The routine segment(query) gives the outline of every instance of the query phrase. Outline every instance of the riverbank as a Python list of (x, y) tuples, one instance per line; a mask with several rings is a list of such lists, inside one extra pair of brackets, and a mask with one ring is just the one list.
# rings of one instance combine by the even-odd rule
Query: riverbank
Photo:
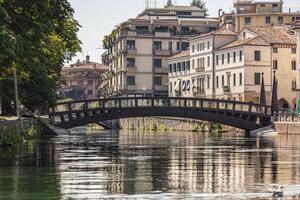
[(36, 120), (32, 118), (26, 118), (19, 120), (12, 120), (0, 121), (0, 146), (14, 145), (14, 144), (22, 142), (38, 137), (41, 133), (40, 128), (36, 122)]

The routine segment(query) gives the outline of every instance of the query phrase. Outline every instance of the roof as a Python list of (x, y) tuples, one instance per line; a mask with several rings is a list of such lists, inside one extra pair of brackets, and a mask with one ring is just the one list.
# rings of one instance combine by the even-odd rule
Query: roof
[(167, 10), (182, 11), (200, 11), (204, 10), (200, 8), (195, 6), (180, 6), (174, 5), (176, 6), (171, 6), (166, 8)]
[(192, 40), (208, 36), (213, 35), (229, 35), (236, 36), (237, 34), (238, 33), (229, 30), (225, 28), (221, 28), (223, 29), (219, 29), (215, 31), (213, 31), (209, 33), (200, 35), (201, 36), (194, 37), (189, 40)]
[(269, 43), (264, 40), (264, 39), (259, 36), (255, 37), (253, 37), (244, 39), (236, 40), (233, 42), (219, 48), (219, 50), (223, 50), (224, 49), (236, 47), (244, 45), (250, 45), (265, 46), (269, 46)]
[(294, 34), (289, 30), (287, 26), (281, 25), (272, 25), (268, 26), (264, 26), (250, 27), (245, 28), (255, 33), (265, 39), (265, 40), (271, 44), (295, 44), (297, 43), (297, 39), (295, 34)]
[(188, 57), (190, 54), (190, 50), (186, 50), (182, 51), (178, 53), (173, 56), (168, 58), (168, 60), (179, 58)]

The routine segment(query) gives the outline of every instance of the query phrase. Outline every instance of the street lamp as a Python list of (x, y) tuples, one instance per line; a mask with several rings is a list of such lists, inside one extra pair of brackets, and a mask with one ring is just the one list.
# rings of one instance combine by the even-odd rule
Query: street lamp
[(14, 77), (14, 84), (15, 94), (16, 110), (17, 118), (19, 121), (21, 117), (20, 113), (19, 104), (19, 99), (18, 86), (17, 75), (17, 71), (15, 68), (13, 73)]

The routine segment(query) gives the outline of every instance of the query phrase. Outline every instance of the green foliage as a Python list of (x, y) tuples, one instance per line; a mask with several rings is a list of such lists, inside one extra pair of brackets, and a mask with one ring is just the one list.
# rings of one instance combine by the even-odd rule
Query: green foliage
[(191, 0), (193, 1), (189, 4), (192, 6), (195, 6), (204, 10), (205, 16), (208, 16), (208, 13), (207, 15), (208, 9), (206, 7), (206, 3), (204, 1), (200, 0)]
[(0, 85), (1, 97), (3, 100), (5, 109), (13, 99), (14, 94), (13, 91), (12, 70), (17, 69), (19, 78), (20, 102), (29, 108), (42, 107), (53, 104), (58, 98), (56, 91), (61, 81), (61, 72), (64, 62), (69, 60), (80, 50), (80, 41), (78, 40), (77, 33), (80, 27), (77, 21), (73, 17), (74, 11), (67, 0), (61, 0), (57, 1), (51, 0), (4, 0), (0, 0)]

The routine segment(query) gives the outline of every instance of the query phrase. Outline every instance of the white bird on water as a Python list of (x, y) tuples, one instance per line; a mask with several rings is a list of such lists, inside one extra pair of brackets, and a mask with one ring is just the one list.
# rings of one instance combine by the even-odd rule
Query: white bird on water
[(279, 186), (278, 190), (274, 191), (273, 193), (273, 197), (280, 197), (278, 198), (283, 197), (283, 189), (284, 187), (283, 186)]

